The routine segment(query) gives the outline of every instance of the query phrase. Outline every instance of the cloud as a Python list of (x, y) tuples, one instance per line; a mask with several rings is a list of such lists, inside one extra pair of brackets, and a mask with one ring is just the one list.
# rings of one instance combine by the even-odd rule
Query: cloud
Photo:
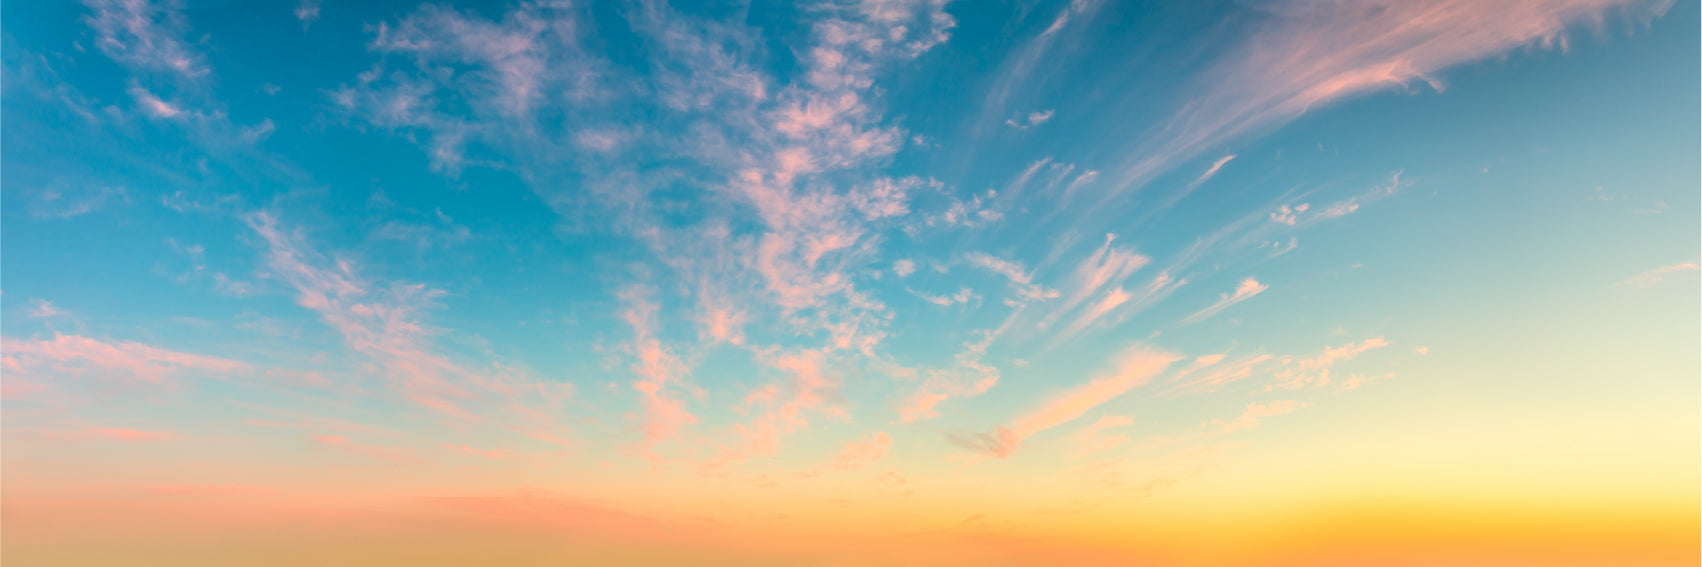
[(350, 348), (368, 358), (398, 396), (458, 419), (490, 422), (535, 439), (561, 444), (561, 427), (557, 422), (560, 405), (572, 391), (570, 384), (546, 382), (532, 378), (524, 369), (495, 362), (482, 369), (455, 360), (434, 348), (432, 337), (439, 332), (423, 323), (421, 312), (434, 306), (443, 293), (420, 284), (397, 283), (380, 287), (359, 277), (354, 264), (346, 259), (327, 260), (308, 246), (302, 233), (285, 229), (269, 212), (247, 214), (243, 220), (266, 244), (266, 262), (271, 274), (295, 290), (297, 304), (317, 313), (325, 324), (339, 333)]
[(1638, 274), (1616, 284), (1620, 286), (1647, 287), (1662, 283), (1668, 276), (1696, 271), (1702, 268), (1702, 264), (1695, 262), (1682, 262), (1659, 267)]
[(1236, 154), (1229, 154), (1213, 163), (1202, 175), (1188, 185), (1185, 191), (1192, 191), (1216, 175), (1221, 168), (1230, 161), (1237, 157)]
[(37, 299), (31, 301), (31, 306), (27, 312), (27, 315), (32, 318), (41, 318), (43, 319), (70, 316), (69, 312), (56, 308), (50, 301)]
[(88, 440), (134, 442), (152, 442), (176, 439), (177, 435), (169, 431), (136, 430), (132, 429), (93, 427), (70, 432), (48, 434), (50, 438), (69, 440)]
[(144, 112), (157, 119), (174, 119), (185, 115), (185, 111), (172, 104), (166, 102), (146, 89), (133, 83), (128, 91)]
[(1055, 397), (1037, 408), (1013, 420), (1009, 426), (996, 428), (992, 433), (953, 438), (961, 445), (1000, 458), (1006, 458), (1015, 451), (1023, 440), (1035, 434), (1077, 419), (1094, 408), (1148, 382), (1172, 363), (1182, 358), (1177, 355), (1150, 347), (1138, 345), (1121, 352), (1114, 361), (1114, 369), (1109, 373)]
[(906, 277), (915, 272), (915, 265), (913, 261), (909, 259), (903, 259), (893, 262), (892, 271), (899, 277)]
[(1023, 301), (1045, 300), (1059, 297), (1059, 292), (1033, 283), (1027, 269), (1019, 262), (1003, 259), (979, 252), (970, 252), (964, 256), (970, 264), (1003, 276), (1010, 281), (1018, 297)]
[(1114, 234), (1107, 234), (1103, 243), (1095, 252), (1078, 264), (1066, 286), (1068, 291), (1063, 300), (1039, 325), (1043, 328), (1051, 326), (1055, 321), (1069, 313), (1097, 294), (1100, 299), (1089, 304), (1059, 336), (1059, 340), (1072, 336), (1094, 322), (1137, 297), (1120, 286), (1134, 273), (1151, 262), (1149, 258), (1130, 249), (1113, 248)]
[(1327, 347), (1317, 355), (1300, 359), (1283, 358), (1284, 369), (1272, 375), (1277, 382), (1271, 388), (1296, 388), (1328, 385), (1331, 380), (1330, 367), (1338, 362), (1351, 360), (1365, 352), (1387, 346), (1391, 344), (1382, 337), (1375, 337), (1356, 343), (1350, 343), (1337, 347)]
[(275, 130), (275, 124), (268, 118), (253, 126), (242, 128), (240, 134), (241, 138), (251, 144), (260, 142), (268, 138)]
[(321, 0), (300, 0), (294, 11), (294, 15), (302, 22), (304, 29), (320, 16)]
[(622, 298), (629, 306), (622, 316), (634, 332), (634, 338), (629, 348), (639, 360), (631, 369), (640, 377), (632, 383), (632, 388), (641, 394), (641, 404), (644, 412), (643, 425), (647, 452), (654, 444), (674, 438), (680, 429), (696, 423), (698, 419), (685, 409), (684, 402), (664, 392), (670, 387), (679, 388), (688, 373), (687, 368), (655, 338), (658, 306), (648, 299), (649, 290), (633, 285), (622, 292)]
[(751, 456), (770, 456), (779, 450), (780, 436), (808, 426), (808, 412), (822, 412), (838, 417), (846, 416), (844, 411), (830, 405), (839, 380), (829, 374), (825, 366), (825, 353), (814, 350), (798, 350), (790, 352), (769, 352), (758, 358), (763, 365), (783, 373), (788, 379), (757, 390), (746, 398), (747, 409), (761, 410), (757, 417), (748, 423), (737, 425), (733, 428), (740, 441), (737, 446), (723, 449), (722, 460), (736, 460)]
[(0, 361), (8, 372), (7, 379), (30, 381), (85, 375), (107, 380), (130, 380), (153, 384), (164, 383), (168, 378), (188, 374), (230, 375), (250, 373), (253, 368), (246, 363), (223, 358), (168, 350), (133, 342), (109, 342), (73, 335), (58, 335), (52, 339), (38, 340), (1, 339), (4, 355)]
[(112, 201), (130, 202), (129, 195), (123, 187), (97, 186), (70, 191), (51, 189), (41, 192), (29, 206), (30, 215), (35, 218), (42, 219), (64, 220), (95, 212), (105, 207)]
[(892, 438), (885, 432), (874, 432), (857, 441), (849, 441), (844, 444), (842, 450), (827, 463), (802, 472), (802, 476), (816, 476), (826, 471), (846, 471), (859, 469), (877, 462), (886, 456), (892, 444)]
[(189, 30), (188, 22), (181, 12), (181, 2), (170, 1), (154, 2), (147, 0), (84, 0), (93, 13), (83, 19), (96, 34), (95, 45), (115, 61), (146, 71), (171, 74), (186, 80), (196, 79), (210, 72), (203, 57), (182, 38)]
[(1522, 46), (1565, 47), (1567, 27), (1581, 23), (1599, 22), (1610, 8), (1622, 8), (1629, 17), (1649, 19), (1666, 11), (1671, 0), (1522, 0), (1486, 3), (1473, 0), (1419, 0), (1403, 2), (1354, 3), (1314, 0), (1273, 5), (1245, 35), (1246, 39), (1197, 78), (1187, 104), (1150, 135), (1134, 143), (1126, 155), (1132, 156), (1114, 184), (1114, 190), (1134, 190), (1175, 165), (1229, 140), (1274, 129), (1310, 111), (1349, 97), (1421, 83), (1438, 90), (1444, 87), (1436, 75), (1446, 68), (1494, 56)]
[(934, 295), (912, 289), (907, 289), (912, 294), (928, 302), (942, 307), (957, 304), (970, 303), (968, 302), (979, 300), (980, 296), (973, 293), (972, 289), (967, 287), (961, 287), (957, 293), (953, 295)]
[(464, 454), (494, 459), (502, 458), (510, 454), (504, 450), (485, 450), (458, 444), (445, 443), (440, 445), (446, 449)]
[(1016, 118), (1008, 119), (1004, 122), (1009, 126), (1021, 130), (1040, 125), (1050, 119), (1055, 114), (1053, 110), (1048, 109), (1031, 113), (1020, 119)]
[(1135, 422), (1131, 416), (1107, 415), (1093, 423), (1082, 427), (1070, 435), (1071, 440), (1074, 446), (1070, 452), (1076, 457), (1080, 457), (1113, 449), (1127, 442), (1129, 438), (1125, 435), (1104, 433), (1106, 430), (1122, 428), (1132, 426)]
[(1262, 284), (1252, 278), (1247, 278), (1238, 285), (1233, 294), (1220, 294), (1221, 297), (1219, 301), (1191, 315), (1183, 320), (1184, 325), (1200, 322), (1216, 314), (1233, 305), (1246, 300), (1268, 289), (1268, 285)]
[(1252, 376), (1255, 368), (1277, 358), (1269, 353), (1242, 357), (1226, 364), (1221, 364), (1226, 355), (1200, 356), (1189, 370), (1180, 373), (1171, 380), (1176, 384), (1165, 391), (1170, 392), (1182, 390), (1213, 391), (1228, 383), (1244, 379)]
[(1272, 417), (1286, 414), (1309, 405), (1305, 403), (1293, 401), (1277, 401), (1267, 404), (1249, 403), (1243, 413), (1236, 419), (1224, 424), (1223, 433), (1256, 429), (1263, 418)]
[(371, 445), (351, 441), (347, 437), (336, 435), (317, 435), (310, 438), (313, 442), (349, 454), (373, 458), (396, 464), (419, 462), (419, 458), (410, 451), (388, 447)]
[(964, 344), (963, 349), (954, 355), (954, 363), (951, 367), (931, 369), (926, 372), (923, 384), (903, 402), (898, 411), (902, 423), (908, 423), (939, 416), (937, 406), (954, 397), (966, 397), (982, 394), (997, 385), (1001, 375), (998, 369), (982, 361), (987, 350), (999, 336), (997, 332), (981, 331), (981, 337), (978, 341)]

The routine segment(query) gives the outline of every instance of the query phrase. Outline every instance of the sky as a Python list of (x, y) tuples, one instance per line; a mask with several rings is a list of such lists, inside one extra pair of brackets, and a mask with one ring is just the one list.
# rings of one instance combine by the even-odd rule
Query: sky
[(578, 564), (623, 565), (1695, 565), (1702, 548), (1702, 238), (1698, 4), (1655, 0), (1251, 0), (1161, 3), (910, 0), (416, 3), (412, 1), (47, 0), (4, 4), (0, 57), (0, 462), (4, 557), (19, 565)]

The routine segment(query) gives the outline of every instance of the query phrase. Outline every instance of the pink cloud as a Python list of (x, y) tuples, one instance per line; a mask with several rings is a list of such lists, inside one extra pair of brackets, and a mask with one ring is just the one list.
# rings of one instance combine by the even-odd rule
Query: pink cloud
[(1223, 433), (1255, 429), (1263, 418), (1272, 417), (1286, 414), (1309, 405), (1305, 403), (1293, 401), (1277, 401), (1267, 404), (1249, 403), (1241, 416), (1233, 421), (1224, 424)]
[(841, 451), (827, 463), (803, 472), (802, 476), (816, 476), (827, 470), (836, 470), (843, 471), (859, 469), (879, 461), (885, 457), (891, 446), (892, 438), (884, 432), (876, 432), (865, 436), (862, 440), (846, 442)]
[(1253, 376), (1254, 369), (1276, 358), (1274, 355), (1265, 354), (1243, 357), (1226, 364), (1219, 365), (1226, 355), (1201, 356), (1189, 370), (1179, 373), (1173, 380), (1175, 385), (1165, 391), (1172, 392), (1183, 390), (1208, 391), (1216, 390), (1226, 384)]
[(1031, 281), (1031, 275), (1021, 263), (996, 257), (980, 252), (971, 252), (964, 257), (970, 264), (1003, 276), (1011, 282), (1020, 300), (1025, 301), (1045, 300), (1059, 297), (1059, 291), (1046, 288)]
[(1233, 294), (1222, 294), (1219, 301), (1191, 315), (1183, 320), (1184, 323), (1196, 323), (1212, 316), (1235, 304), (1246, 300), (1268, 289), (1268, 285), (1262, 284), (1253, 278), (1248, 278), (1239, 283)]
[(49, 301), (37, 299), (32, 301), (32, 304), (27, 313), (29, 317), (36, 318), (52, 318), (65, 316), (69, 316), (70, 313), (57, 308)]
[(483, 450), (464, 445), (444, 443), (442, 447), (459, 453), (495, 459), (507, 456), (509, 452), (502, 450)]
[(162, 349), (134, 342), (107, 342), (74, 335), (61, 335), (49, 340), (21, 340), (8, 338), (0, 339), (3, 346), (5, 367), (14, 372), (6, 378), (30, 381), (39, 378), (88, 374), (108, 379), (122, 377), (154, 384), (162, 383), (169, 377), (191, 373), (220, 375), (243, 374), (253, 370), (248, 364), (234, 360)]
[(350, 454), (374, 458), (394, 463), (404, 463), (417, 462), (418, 458), (410, 451), (388, 447), (369, 445), (352, 441), (343, 436), (335, 435), (317, 435), (310, 438), (313, 442)]
[(964, 344), (964, 349), (955, 355), (953, 367), (929, 370), (921, 387), (905, 400), (898, 412), (903, 423), (909, 423), (938, 416), (937, 405), (951, 398), (973, 396), (985, 393), (998, 383), (1000, 376), (998, 369), (983, 362), (986, 351), (999, 335), (995, 332), (984, 332), (980, 341)]
[(1092, 409), (1150, 381), (1155, 376), (1181, 357), (1170, 353), (1144, 346), (1136, 346), (1125, 351), (1117, 357), (1113, 371), (1056, 397), (1032, 411), (1016, 419), (1007, 427), (996, 428), (993, 433), (972, 437), (955, 439), (959, 444), (1002, 458), (1010, 456), (1024, 439), (1040, 432), (1077, 419)]
[(1337, 362), (1351, 360), (1365, 352), (1387, 346), (1391, 344), (1382, 337), (1376, 337), (1356, 343), (1350, 343), (1337, 347), (1327, 347), (1316, 356), (1296, 360), (1284, 357), (1283, 361), (1285, 368), (1272, 376), (1277, 381), (1271, 388), (1298, 388), (1310, 386), (1323, 386), (1329, 384), (1331, 380), (1330, 367)]
[(382, 370), (392, 390), (405, 399), (458, 419), (491, 422), (527, 437), (559, 443), (563, 427), (556, 421), (560, 405), (572, 392), (571, 385), (537, 380), (523, 369), (492, 361), (481, 369), (442, 354), (435, 347), (433, 337), (442, 331), (424, 324), (422, 312), (434, 306), (443, 293), (420, 284), (396, 283), (383, 287), (361, 280), (352, 261), (325, 259), (307, 246), (300, 232), (287, 231), (268, 212), (249, 214), (244, 220), (267, 243), (267, 265), (278, 278), (296, 290), (296, 303), (319, 314), (321, 321), (339, 333), (350, 348), (372, 360)]
[(1203, 184), (1216, 175), (1221, 168), (1229, 162), (1238, 156), (1235, 154), (1229, 154), (1213, 163), (1203, 174), (1194, 181), (1189, 184), (1186, 190), (1191, 191)]
[(175, 433), (168, 431), (154, 431), (119, 428), (108, 428), (92, 427), (81, 430), (63, 433), (49, 434), (50, 438), (76, 440), (97, 440), (131, 442), (151, 442), (168, 440), (178, 438)]
[(826, 355), (822, 351), (802, 350), (804, 351), (763, 353), (759, 358), (763, 364), (784, 374), (788, 379), (763, 390), (760, 396), (753, 395), (747, 401), (751, 408), (763, 410), (749, 423), (736, 425), (734, 429), (741, 441), (739, 446), (723, 451), (723, 459), (739, 459), (749, 456), (768, 456), (778, 452), (781, 436), (808, 426), (808, 412), (823, 412), (831, 416), (844, 417), (845, 411), (829, 405), (829, 399), (838, 383), (824, 369)]
[[(1103, 244), (1092, 254), (1078, 265), (1072, 273), (1063, 300), (1040, 325), (1048, 326), (1056, 319), (1076, 308), (1108, 286), (1118, 286), (1135, 272), (1149, 263), (1151, 259), (1130, 249), (1113, 248), (1114, 234), (1106, 234)], [(1070, 327), (1084, 327), (1089, 323), (1130, 299), (1131, 295), (1120, 287), (1115, 287), (1102, 295), (1100, 300), (1091, 305), (1089, 311), (1078, 319), (1078, 324)]]
[(1682, 262), (1659, 267), (1641, 273), (1616, 284), (1622, 286), (1646, 287), (1658, 284), (1665, 280), (1668, 276), (1697, 271), (1702, 268), (1702, 264), (1695, 262)]
[(1110, 450), (1127, 442), (1129, 438), (1125, 435), (1105, 433), (1106, 430), (1122, 428), (1132, 426), (1135, 422), (1133, 418), (1128, 416), (1108, 415), (1093, 423), (1082, 427), (1070, 435), (1074, 446), (1071, 452), (1078, 457)]
[(1291, 121), (1309, 111), (1349, 97), (1383, 90), (1406, 88), (1417, 82), (1441, 90), (1437, 74), (1446, 68), (1500, 54), (1524, 46), (1565, 47), (1568, 26), (1600, 22), (1609, 9), (1620, 7), (1633, 18), (1652, 18), (1669, 8), (1670, 0), (1515, 0), (1496, 2), (1469, 0), (1415, 0), (1361, 3), (1322, 1), (1294, 2), (1273, 6), (1267, 21), (1254, 29), (1246, 41), (1199, 78), (1195, 93), (1157, 134), (1131, 147), (1132, 162), (1125, 168), (1116, 187), (1126, 190), (1138, 188), (1175, 165), (1234, 138), (1271, 129)]
[(634, 340), (630, 348), (639, 361), (631, 368), (640, 378), (633, 382), (633, 388), (640, 393), (644, 411), (643, 426), (647, 446), (670, 439), (683, 427), (696, 423), (698, 419), (686, 410), (682, 401), (666, 395), (664, 390), (671, 386), (679, 387), (687, 371), (684, 365), (655, 338), (657, 304), (648, 300), (646, 290), (640, 287), (628, 287), (621, 295), (630, 307), (622, 316), (634, 330)]

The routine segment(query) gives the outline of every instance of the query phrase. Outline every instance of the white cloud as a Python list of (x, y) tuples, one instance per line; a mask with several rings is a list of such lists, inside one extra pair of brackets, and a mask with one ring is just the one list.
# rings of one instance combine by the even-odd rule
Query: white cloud
[(1046, 122), (1053, 116), (1054, 111), (1050, 109), (1030, 113), (1023, 117), (1007, 119), (1005, 122), (1008, 126), (1021, 130), (1037, 126)]

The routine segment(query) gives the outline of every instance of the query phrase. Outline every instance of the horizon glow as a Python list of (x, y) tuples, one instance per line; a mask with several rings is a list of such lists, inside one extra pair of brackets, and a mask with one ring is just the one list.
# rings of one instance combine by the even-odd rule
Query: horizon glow
[(88, 0), (7, 3), (0, 26), (0, 465), (3, 559), (18, 565), (1468, 565), (1696, 565), (1702, 549), (1702, 121), (1697, 3), (1666, 0), (1043, 2), (876, 0), (781, 3)]

